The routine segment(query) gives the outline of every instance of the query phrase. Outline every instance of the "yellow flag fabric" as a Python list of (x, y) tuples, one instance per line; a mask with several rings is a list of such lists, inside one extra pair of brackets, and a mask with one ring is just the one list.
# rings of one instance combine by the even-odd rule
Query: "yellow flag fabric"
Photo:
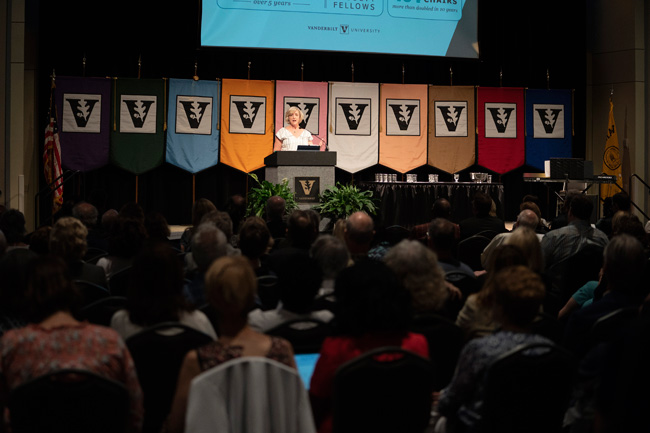
[[(622, 177), (621, 162), (617, 132), (615, 124), (613, 103), (610, 99), (610, 106), (608, 122), (607, 137), (603, 158), (603, 163), (602, 170), (604, 174), (611, 175), (615, 175), (617, 178), (616, 184), (622, 187)], [(611, 196), (620, 191), (620, 188), (612, 184), (603, 184), (601, 187), (601, 198), (603, 199)]]
[(469, 167), (475, 163), (476, 150), (475, 101), (475, 89), (471, 86), (429, 86), (429, 123), (430, 127), (428, 133), (428, 165), (432, 166), (449, 173), (454, 173)]
[(380, 129), (379, 164), (386, 166), (401, 173), (405, 173), (427, 163), (427, 140), (428, 100), (427, 95), (428, 85), (381, 84), (380, 91), (380, 108), (381, 112)]
[(221, 163), (225, 164), (246, 173), (250, 173), (264, 166), (264, 158), (272, 153), (274, 136), (273, 114), (275, 85), (273, 81), (257, 80), (223, 79), (222, 84), (221, 115)]

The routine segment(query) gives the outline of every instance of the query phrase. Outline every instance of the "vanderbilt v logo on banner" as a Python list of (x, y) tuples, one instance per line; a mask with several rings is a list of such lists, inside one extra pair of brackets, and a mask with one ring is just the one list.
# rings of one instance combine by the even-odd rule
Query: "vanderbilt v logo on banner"
[(100, 133), (101, 111), (101, 94), (64, 94), (63, 114), (62, 119), (62, 132), (79, 132)]
[(247, 134), (264, 134), (266, 129), (265, 118), (264, 114), (266, 110), (266, 98), (258, 96), (236, 96), (232, 95), (230, 101), (231, 101), (230, 114), (230, 133)]

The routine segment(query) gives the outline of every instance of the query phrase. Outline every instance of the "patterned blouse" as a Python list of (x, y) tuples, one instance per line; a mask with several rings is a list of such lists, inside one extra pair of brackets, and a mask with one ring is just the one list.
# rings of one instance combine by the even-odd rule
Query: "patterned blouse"
[(43, 328), (36, 324), (31, 324), (23, 328), (10, 330), (5, 333), (0, 341), (0, 373), (3, 377), (2, 386), (7, 388), (0, 390), (3, 394), (30, 380), (51, 372), (70, 368), (87, 370), (124, 384), (130, 397), (130, 414), (128, 424), (128, 431), (138, 432), (142, 429), (143, 413), (143, 398), (132, 358), (123, 341), (115, 331), (109, 328), (83, 322), (77, 325), (66, 325), (50, 329)]
[[(218, 340), (197, 348), (198, 360), (201, 370), (204, 371), (236, 358), (242, 357), (243, 347), (238, 345), (224, 345)], [(296, 367), (291, 344), (287, 340), (277, 337), (271, 337), (271, 347), (266, 357), (284, 364), (290, 367)]]

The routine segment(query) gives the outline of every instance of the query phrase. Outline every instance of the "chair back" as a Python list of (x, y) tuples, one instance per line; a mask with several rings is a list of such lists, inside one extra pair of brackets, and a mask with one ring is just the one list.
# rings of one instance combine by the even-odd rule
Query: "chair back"
[(80, 309), (79, 314), (81, 320), (86, 320), (91, 323), (104, 326), (110, 327), (111, 320), (115, 312), (126, 307), (126, 297), (116, 296), (108, 296), (84, 306)]
[(330, 324), (317, 319), (309, 318), (300, 318), (285, 322), (267, 331), (266, 334), (281, 337), (289, 341), (292, 345), (295, 353), (315, 353), (319, 352), (324, 339), (332, 334), (332, 327)]
[(185, 433), (204, 433), (223, 432), (238, 433), (249, 432), (272, 433), (315, 433), (315, 427), (307, 392), (296, 369), (265, 357), (241, 357), (224, 363), (204, 372), (192, 380), (189, 393), (185, 422)]
[(144, 398), (144, 408), (145, 414), (143, 432), (159, 432), (164, 421), (169, 414), (178, 376), (182, 362), (187, 352), (212, 341), (211, 337), (195, 329), (183, 324), (175, 322), (166, 322), (148, 328), (126, 339), (125, 342), (133, 358)]
[(568, 403), (575, 376), (577, 364), (572, 354), (554, 344), (542, 343), (520, 345), (500, 356), (488, 368), (484, 377), (484, 406), (480, 431), (488, 433), (513, 433), (517, 432), (546, 433), (561, 432), (563, 419)]
[(108, 281), (109, 289), (111, 295), (116, 296), (126, 296), (128, 288), (131, 282), (132, 270), (132, 266), (129, 266), (118, 271), (111, 275)]
[(89, 433), (122, 433), (126, 430), (129, 408), (129, 398), (127, 390), (123, 384), (86, 370), (65, 369), (38, 377), (17, 387), (10, 392), (8, 403), (12, 431), (16, 433)]
[(430, 361), (411, 352), (397, 347), (382, 347), (365, 353), (342, 365), (335, 373), (333, 387), (333, 433), (355, 432), (392, 433), (397, 432), (404, 433), (415, 432), (422, 433), (429, 423), (432, 399), (434, 368)]
[(86, 280), (74, 280), (74, 283), (82, 297), (82, 301), (81, 305), (85, 306), (104, 298), (110, 297), (110, 291), (106, 288)]
[(461, 271), (449, 271), (445, 273), (445, 280), (451, 283), (460, 289), (463, 295), (463, 300), (466, 300), (470, 294), (476, 293), (480, 290), (481, 286), (480, 281), (474, 276)]
[(460, 327), (450, 320), (440, 315), (431, 313), (425, 314), (418, 314), (414, 316), (410, 331), (424, 335), (427, 340), (429, 348), (429, 358), (434, 366), (435, 377), (434, 378), (434, 388), (437, 392), (449, 384), (453, 375), (460, 353), (465, 342), (465, 336), (463, 331)]
[(276, 308), (279, 301), (279, 279), (274, 273), (257, 277), (259, 305), (262, 310), (268, 310)]
[(592, 345), (614, 341), (618, 338), (624, 335), (630, 326), (639, 316), (639, 307), (627, 307), (618, 309), (598, 319), (592, 326), (590, 336)]
[(410, 237), (411, 231), (405, 227), (400, 225), (393, 225), (386, 228), (384, 234), (384, 238), (390, 246), (394, 246), (401, 241)]
[(83, 258), (84, 262), (92, 264), (96, 264), (99, 259), (108, 255), (107, 251), (100, 248), (94, 247), (88, 247), (87, 251)]
[(481, 263), (481, 254), (487, 245), (491, 242), (491, 238), (481, 235), (474, 235), (459, 241), (457, 248), (459, 260), (467, 264), (471, 269), (475, 271), (484, 269)]

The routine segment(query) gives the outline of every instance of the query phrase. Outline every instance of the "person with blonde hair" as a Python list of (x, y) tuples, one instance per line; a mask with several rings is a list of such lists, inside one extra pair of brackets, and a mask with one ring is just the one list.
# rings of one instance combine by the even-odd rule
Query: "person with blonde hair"
[(170, 414), (164, 432), (183, 432), (188, 397), (192, 380), (201, 373), (230, 360), (247, 356), (257, 356), (266, 357), (294, 368), (296, 367), (292, 346), (287, 340), (257, 332), (248, 325), (248, 313), (254, 306), (257, 289), (257, 283), (254, 272), (247, 258), (240, 256), (226, 256), (218, 259), (210, 266), (205, 277), (206, 298), (210, 305), (216, 310), (219, 334), (219, 339), (189, 352), (183, 361)]
[[(285, 112), (285, 121), (287, 125), (280, 128), (276, 134), (276, 138), (274, 146), (274, 151), (293, 151), (298, 150), (298, 145), (313, 145), (313, 141), (312, 134), (300, 126), (304, 119), (304, 114), (298, 107), (292, 106)], [(324, 146), (322, 143), (320, 150), (324, 150)]]
[(528, 263), (529, 268), (538, 273), (542, 273), (544, 269), (544, 262), (539, 238), (533, 229), (524, 226), (520, 226), (511, 233), (509, 237), (505, 240), (505, 244), (508, 244), (518, 246), (522, 251)]

